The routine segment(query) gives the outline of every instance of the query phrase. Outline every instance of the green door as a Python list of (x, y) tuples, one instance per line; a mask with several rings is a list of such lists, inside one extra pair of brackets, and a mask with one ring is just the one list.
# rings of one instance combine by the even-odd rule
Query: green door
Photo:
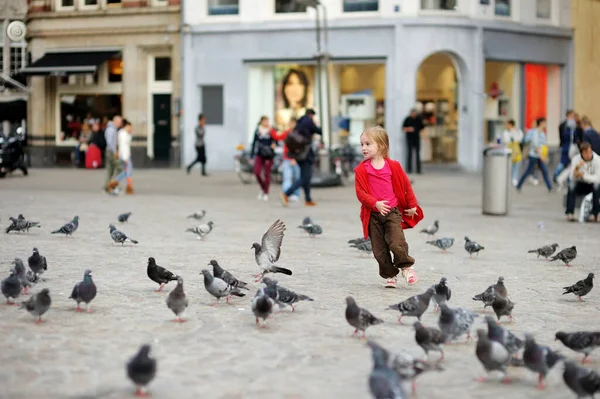
[(160, 161), (168, 161), (170, 152), (171, 142), (171, 94), (153, 94), (153, 113), (154, 135), (154, 159)]

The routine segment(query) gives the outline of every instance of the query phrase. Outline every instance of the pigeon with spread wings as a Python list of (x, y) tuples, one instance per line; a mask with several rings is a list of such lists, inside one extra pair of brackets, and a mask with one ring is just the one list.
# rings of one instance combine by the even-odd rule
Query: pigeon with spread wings
[(257, 279), (256, 282), (261, 281), (266, 273), (282, 273), (288, 275), (292, 275), (292, 271), (288, 269), (276, 266), (275, 264), (279, 259), (281, 252), (281, 247), (285, 229), (285, 224), (278, 219), (272, 224), (263, 236), (260, 244), (256, 242), (252, 244), (252, 247), (255, 251), (255, 261), (262, 271), (256, 275)]

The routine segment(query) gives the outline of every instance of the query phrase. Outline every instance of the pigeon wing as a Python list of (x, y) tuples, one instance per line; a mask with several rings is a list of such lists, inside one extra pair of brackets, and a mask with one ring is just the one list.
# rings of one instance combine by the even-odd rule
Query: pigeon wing
[(271, 226), (263, 236), (261, 245), (263, 250), (268, 254), (268, 258), (272, 263), (277, 262), (280, 256), (281, 252), (281, 247), (285, 229), (285, 225), (278, 218)]

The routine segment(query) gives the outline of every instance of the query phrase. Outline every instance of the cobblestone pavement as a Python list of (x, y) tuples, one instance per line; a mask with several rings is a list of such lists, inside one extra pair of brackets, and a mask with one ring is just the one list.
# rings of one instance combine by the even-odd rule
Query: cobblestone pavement
[[(28, 179), (15, 176), (0, 181), (0, 224), (7, 225), (8, 216), (20, 213), (43, 224), (28, 234), (2, 234), (0, 273), (4, 278), (14, 257), (28, 258), (34, 245), (48, 260), (47, 281), (33, 288), (49, 287), (54, 302), (42, 325), (34, 325), (32, 316), (15, 307), (0, 305), (0, 398), (123, 398), (132, 396), (134, 389), (125, 376), (124, 364), (142, 342), (150, 342), (158, 362), (158, 376), (151, 385), (152, 398), (369, 398), (367, 379), (372, 365), (369, 351), (363, 341), (349, 337), (352, 331), (344, 319), (345, 297), (352, 294), (360, 304), (386, 320), (386, 324), (369, 329), (368, 336), (391, 349), (421, 356), (423, 352), (415, 345), (411, 319), (406, 317), (407, 327), (397, 324), (397, 314), (384, 308), (420, 292), (446, 275), (454, 294), (450, 304), (478, 311), (482, 308), (470, 298), (503, 275), (515, 306), (512, 328), (518, 334), (531, 330), (539, 341), (556, 348), (572, 360), (580, 357), (553, 340), (556, 330), (600, 329), (598, 315), (600, 294), (596, 289), (579, 304), (572, 295), (561, 296), (561, 287), (578, 281), (597, 268), (600, 224), (565, 223), (559, 193), (548, 194), (543, 187), (526, 186), (515, 198), (510, 217), (485, 217), (480, 212), (481, 188), (479, 175), (430, 174), (416, 177), (415, 190), (426, 215), (421, 228), (440, 218), (440, 235), (456, 237), (456, 245), (446, 254), (425, 243), (425, 237), (412, 230), (406, 234), (421, 282), (411, 288), (402, 282), (397, 290), (383, 290), (375, 260), (347, 248), (346, 240), (360, 236), (359, 209), (352, 187), (314, 190), (314, 198), (320, 205), (310, 210), (298, 205), (284, 210), (274, 197), (267, 203), (256, 201), (257, 187), (242, 185), (233, 174), (214, 174), (206, 178), (171, 170), (140, 170), (135, 172), (136, 195), (111, 197), (100, 192), (104, 171), (34, 169)], [(561, 365), (550, 372), (546, 393), (535, 390), (537, 376), (524, 369), (511, 369), (512, 385), (473, 382), (484, 372), (474, 354), (474, 343), (447, 346), (444, 372), (425, 375), (418, 380), (418, 398), (478, 397), (563, 398), (572, 396), (563, 383)], [(316, 301), (300, 303), (295, 313), (285, 310), (270, 320), (268, 329), (257, 329), (248, 304), (257, 287), (250, 275), (257, 272), (250, 247), (277, 217), (288, 224), (280, 264), (295, 271), (293, 277), (277, 276), (284, 286), (313, 297)], [(253, 286), (248, 296), (213, 308), (199, 273), (212, 258)], [(173, 283), (162, 293), (154, 293), (156, 286), (145, 276), (148, 256), (182, 276), (190, 303), (184, 324), (175, 323), (164, 301)], [(74, 313), (75, 303), (67, 298), (87, 267), (93, 270), (99, 296), (92, 302), (93, 314)], [(579, 255), (571, 268), (537, 259), (526, 250), (557, 241), (562, 247), (577, 245)], [(183, 230), (194, 224), (185, 216), (203, 208), (217, 227), (204, 243)], [(122, 212), (133, 211), (130, 222), (120, 227), (141, 243), (137, 246), (115, 246), (109, 238), (108, 226)], [(323, 235), (312, 240), (295, 227), (308, 214), (324, 228)], [(72, 239), (48, 233), (79, 214), (81, 226)], [(486, 247), (479, 257), (470, 259), (462, 247), (465, 234)], [(437, 316), (429, 311), (423, 317), (425, 325), (437, 325)], [(592, 366), (600, 370), (600, 353), (595, 353)], [(280, 188), (274, 186), (272, 198)]]

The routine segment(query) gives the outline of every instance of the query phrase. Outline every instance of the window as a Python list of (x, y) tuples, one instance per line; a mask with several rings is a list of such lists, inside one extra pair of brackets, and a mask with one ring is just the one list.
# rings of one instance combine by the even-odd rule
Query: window
[(98, 4), (98, 0), (84, 0), (83, 2), (83, 6), (97, 6)]
[(102, 120), (105, 116), (109, 118), (116, 114), (120, 114), (122, 110), (121, 96), (116, 94), (104, 95), (96, 95), (64, 94), (60, 96), (60, 131), (57, 138), (59, 142), (71, 143), (75, 144), (81, 133), (89, 134), (88, 127), (84, 126), (86, 119), (93, 118), (98, 118)]
[(378, 11), (378, 0), (343, 0), (343, 12), (359, 12)]
[(57, 0), (57, 9), (74, 9), (75, 4), (75, 0)]
[(510, 0), (496, 0), (495, 3), (495, 15), (498, 16), (503, 16), (510, 17), (511, 15), (511, 9)]
[(202, 111), (200, 113), (204, 113), (206, 120), (206, 124), (213, 125), (222, 125), (224, 120), (224, 116), (223, 85), (213, 85), (209, 86), (200, 86)]
[(120, 1), (122, 0), (106, 0), (106, 3), (108, 7), (115, 6), (120, 6), (122, 2)]
[[(0, 74), (4, 70), (4, 66), (8, 65), (9, 75), (12, 77), (18, 74), (19, 70), (27, 65), (27, 43), (23, 40), (19, 42), (10, 42), (9, 59), (4, 59), (3, 51), (0, 51)], [(0, 22), (0, 48), (4, 47), (4, 39), (5, 29), (4, 25)]]
[(154, 81), (171, 81), (171, 57), (156, 57), (154, 60)]
[(421, 10), (448, 10), (452, 11), (457, 9), (457, 0), (421, 0)]
[(308, 6), (300, 0), (275, 0), (275, 13), (299, 13), (306, 12)]
[(551, 0), (537, 0), (536, 5), (536, 14), (537, 18), (542, 19), (551, 19)]
[(122, 58), (114, 58), (107, 61), (108, 69), (108, 83), (117, 83), (122, 82), (123, 78), (123, 63)]
[(208, 15), (239, 15), (239, 0), (208, 0)]

